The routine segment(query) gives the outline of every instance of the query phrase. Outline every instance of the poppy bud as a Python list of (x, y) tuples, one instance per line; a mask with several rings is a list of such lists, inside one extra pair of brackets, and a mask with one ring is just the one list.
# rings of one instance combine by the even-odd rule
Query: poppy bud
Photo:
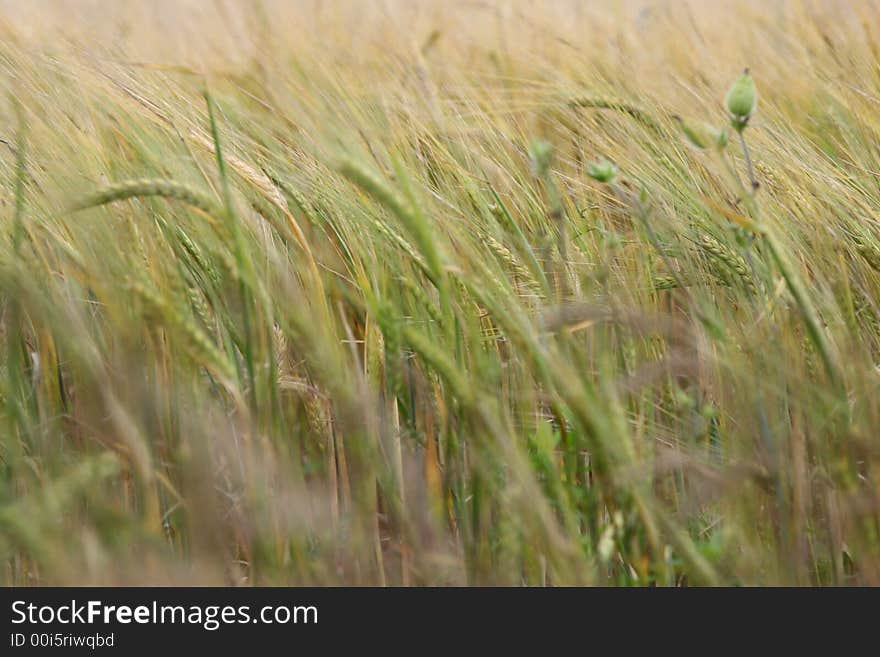
[(600, 162), (592, 163), (589, 167), (587, 173), (590, 177), (599, 182), (609, 184), (613, 182), (617, 175), (618, 170), (613, 164), (606, 160)]
[(728, 92), (726, 100), (728, 109), (734, 120), (734, 125), (739, 130), (745, 127), (747, 120), (753, 115), (757, 108), (758, 98), (757, 90), (753, 79), (749, 73), (747, 68), (743, 74), (733, 85)]

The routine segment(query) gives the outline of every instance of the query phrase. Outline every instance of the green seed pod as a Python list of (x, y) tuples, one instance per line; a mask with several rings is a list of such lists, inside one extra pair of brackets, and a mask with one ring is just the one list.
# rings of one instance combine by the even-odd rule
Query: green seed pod
[(543, 177), (547, 175), (553, 158), (554, 150), (553, 145), (545, 140), (536, 140), (531, 144), (530, 155), (532, 168), (535, 175), (539, 177)]
[(691, 145), (699, 150), (704, 150), (710, 148), (715, 148), (722, 151), (726, 146), (728, 142), (728, 136), (726, 130), (718, 130), (703, 121), (688, 122), (676, 116), (675, 118), (678, 122), (686, 139)]
[(744, 123), (747, 119), (753, 115), (757, 108), (758, 98), (757, 90), (753, 79), (749, 73), (749, 69), (745, 69), (744, 73), (733, 85), (730, 89), (727, 95), (726, 101), (728, 109), (732, 116), (740, 123)]
[(592, 163), (589, 167), (587, 173), (590, 177), (599, 182), (609, 184), (613, 182), (617, 175), (618, 170), (613, 164), (606, 160), (600, 162)]

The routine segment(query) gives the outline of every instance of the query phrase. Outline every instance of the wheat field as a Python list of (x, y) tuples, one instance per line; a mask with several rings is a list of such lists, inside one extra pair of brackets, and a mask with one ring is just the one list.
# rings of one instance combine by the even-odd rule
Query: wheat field
[[(0, 584), (17, 585), (588, 585), (625, 586), (880, 585), (880, 2), (864, 1), (491, 0), (32, 2), (1, 1), (0, 14)], [(757, 110), (732, 115), (728, 91), (747, 67), (758, 94)]]

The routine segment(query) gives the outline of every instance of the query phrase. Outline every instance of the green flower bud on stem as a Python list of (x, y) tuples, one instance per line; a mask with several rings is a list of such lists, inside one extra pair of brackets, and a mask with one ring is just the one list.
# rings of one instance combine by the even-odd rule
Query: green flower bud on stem
[(749, 119), (757, 110), (758, 96), (755, 82), (746, 68), (744, 73), (731, 87), (726, 98), (727, 107), (732, 117), (732, 125), (737, 131), (741, 132), (747, 124)]
[(618, 170), (613, 164), (606, 160), (600, 162), (592, 163), (589, 167), (587, 172), (588, 176), (599, 182), (609, 184), (613, 182), (617, 176)]

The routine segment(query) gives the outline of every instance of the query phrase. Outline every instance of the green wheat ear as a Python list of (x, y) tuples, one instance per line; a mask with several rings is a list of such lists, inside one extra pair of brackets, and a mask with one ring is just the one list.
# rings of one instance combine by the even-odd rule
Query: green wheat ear
[(134, 281), (129, 284), (129, 288), (142, 302), (146, 307), (149, 313), (155, 315), (167, 325), (176, 329), (187, 338), (190, 351), (197, 361), (214, 370), (230, 381), (234, 380), (236, 372), (234, 366), (209, 337), (195, 322), (185, 316), (154, 289), (150, 286), (138, 281)]
[(568, 101), (568, 105), (572, 108), (584, 108), (604, 110), (608, 110), (627, 115), (637, 122), (656, 133), (662, 133), (663, 131), (657, 120), (649, 114), (647, 110), (642, 107), (620, 100), (588, 95), (573, 98)]
[(74, 212), (119, 201), (142, 197), (159, 197), (177, 200), (203, 211), (214, 218), (223, 217), (223, 212), (220, 206), (208, 195), (190, 186), (167, 179), (136, 179), (118, 182), (99, 189), (71, 204), (69, 211)]
[(708, 253), (736, 274), (745, 286), (752, 294), (757, 295), (758, 289), (755, 283), (747, 263), (741, 256), (725, 245), (708, 235), (702, 235), (700, 239), (700, 246)]

